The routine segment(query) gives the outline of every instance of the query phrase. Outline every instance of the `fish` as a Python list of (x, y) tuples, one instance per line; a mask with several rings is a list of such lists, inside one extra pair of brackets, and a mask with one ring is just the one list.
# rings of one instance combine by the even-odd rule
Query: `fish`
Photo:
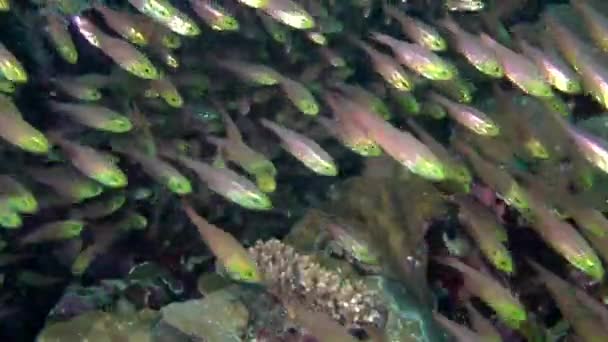
[(300, 161), (307, 167), (317, 174), (325, 176), (334, 176), (338, 175), (338, 167), (332, 157), (319, 145), (311, 139), (299, 133), (264, 118), (260, 120), (261, 125), (270, 130), (278, 136), (282, 143), (283, 148)]
[(505, 228), (496, 220), (495, 215), (486, 208), (469, 197), (462, 197), (455, 200), (459, 207), (458, 217), (468, 233), (473, 237), (483, 254), (495, 268), (508, 274), (514, 273), (514, 262), (510, 252), (504, 244), (507, 242), (507, 234)]
[[(559, 198), (559, 201), (556, 201), (555, 205), (559, 208), (574, 221), (581, 230), (586, 230), (596, 237), (604, 237), (608, 238), (608, 220), (601, 211), (593, 207), (589, 207), (580, 202), (577, 197), (571, 195), (565, 190), (558, 189), (552, 196), (552, 198)], [(589, 242), (593, 244), (593, 240)]]
[(73, 120), (85, 126), (102, 131), (105, 131), (113, 133), (124, 133), (130, 131), (133, 127), (133, 125), (127, 117), (115, 111), (100, 105), (50, 101), (49, 105), (52, 110), (67, 115)]
[(350, 117), (350, 113), (357, 109), (350, 104), (334, 94), (326, 94), (325, 101), (331, 109), (334, 115), (334, 120), (327, 119), (323, 117), (319, 117), (319, 122), (324, 126), (342, 142), (347, 147), (353, 151), (365, 157), (378, 156), (382, 154), (381, 147), (369, 137), (364, 130), (359, 127)]
[(33, 193), (16, 179), (15, 178), (5, 174), (0, 174), (0, 200), (7, 204), (8, 208), (18, 212), (31, 214), (37, 212), (39, 208), (38, 202)]
[(94, 102), (100, 100), (103, 96), (100, 90), (97, 86), (87, 84), (86, 82), (82, 81), (77, 77), (72, 77), (60, 76), (60, 77), (51, 79), (51, 82), (59, 89), (61, 93), (69, 96), (77, 100)]
[(97, 220), (111, 215), (123, 207), (127, 200), (127, 198), (125, 194), (121, 192), (112, 194), (83, 203), (79, 206), (70, 211), (69, 216), (75, 219), (88, 220)]
[(388, 107), (381, 98), (375, 95), (369, 91), (359, 86), (356, 86), (344, 83), (337, 83), (333, 86), (341, 91), (346, 97), (364, 107), (370, 110), (381, 117), (386, 120), (390, 120), (393, 116)]
[(574, 267), (587, 275), (591, 278), (598, 281), (602, 279), (605, 273), (603, 266), (597, 254), (588, 243), (572, 225), (556, 217), (542, 200), (539, 195), (531, 196), (531, 211), (533, 215), (532, 223), (532, 227), (541, 237), (547, 244), (563, 257)]
[(73, 16), (72, 21), (84, 38), (92, 45), (98, 48), (124, 70), (138, 77), (145, 79), (158, 79), (160, 75), (158, 70), (148, 58), (148, 57), (132, 45), (127, 42), (109, 35), (103, 32), (90, 21), (82, 16)]
[(605, 327), (608, 322), (608, 312), (604, 306), (604, 304), (599, 301), (590, 294), (584, 290), (578, 287), (574, 287), (576, 297), (581, 303), (595, 314), (601, 321), (604, 327)]
[(434, 320), (454, 337), (456, 341), (461, 342), (468, 342), (481, 341), (482, 339), (480, 335), (468, 328), (447, 318), (441, 314), (433, 311), (433, 316)]
[(526, 57), (513, 51), (502, 45), (483, 32), (480, 36), (481, 42), (490, 48), (493, 49), (504, 70), (505, 76), (515, 85), (528, 94), (538, 97), (551, 97), (555, 96), (550, 85), (545, 80), (545, 79), (535, 64)]
[(485, 0), (444, 0), (444, 6), (447, 10), (457, 12), (477, 12), (482, 10), (486, 7)]
[(73, 82), (85, 85), (83, 86), (99, 89), (107, 88), (113, 86), (116, 81), (113, 76), (113, 74), (108, 75), (99, 73), (86, 73), (84, 74), (76, 75), (72, 77), (68, 77), (64, 76), (56, 79), (60, 79), (73, 80)]
[(8, 229), (17, 229), (22, 227), (23, 221), (19, 213), (12, 209), (10, 207), (8, 200), (4, 200), (0, 198), (0, 227)]
[(192, 10), (209, 26), (214, 30), (221, 31), (239, 31), (239, 23), (237, 19), (226, 11), (220, 4), (213, 0), (189, 0)]
[(19, 60), (7, 49), (5, 45), (0, 42), (0, 76), (12, 82), (20, 84), (28, 82), (28, 74), (27, 72)]
[(71, 264), (71, 273), (75, 276), (82, 276), (91, 264), (96, 258), (99, 255), (106, 251), (120, 236), (119, 232), (124, 228), (120, 222), (111, 222), (113, 223), (102, 224), (90, 227), (88, 229), (94, 237), (93, 242), (83, 249), (78, 254)]
[(527, 313), (525, 307), (521, 303), (509, 290), (505, 288), (497, 281), (491, 277), (452, 257), (436, 259), (441, 263), (457, 270), (462, 274), (464, 282), (464, 288), (474, 296), (478, 297), (495, 311), (502, 321), (514, 328), (518, 328), (527, 318)]
[(318, 115), (320, 109), (318, 103), (312, 94), (305, 86), (298, 82), (287, 77), (281, 76), (279, 79), (279, 83), (282, 89), (285, 93), (289, 99), (299, 111), (306, 115), (312, 115), (310, 116)]
[(93, 8), (101, 15), (108, 26), (119, 35), (133, 44), (140, 46), (145, 46), (149, 44), (149, 40), (143, 20), (137, 16), (125, 11), (115, 10), (100, 3), (94, 3)]
[(79, 55), (74, 42), (69, 32), (67, 20), (55, 14), (48, 14), (46, 17), (46, 25), (45, 30), (51, 42), (62, 59), (71, 64), (77, 64)]
[(179, 57), (170, 49), (163, 47), (157, 47), (152, 50), (152, 53), (159, 58), (167, 66), (173, 69), (178, 69), (181, 64)]
[(65, 138), (59, 133), (55, 132), (51, 132), (50, 136), (53, 142), (59, 146), (66, 155), (74, 167), (88, 177), (97, 181), (105, 186), (112, 188), (122, 188), (127, 186), (128, 182), (126, 174), (106, 155), (91, 147), (75, 143)]
[(455, 121), (479, 135), (490, 136), (490, 137), (500, 135), (500, 128), (493, 120), (484, 113), (473, 107), (454, 102), (445, 97), (433, 92), (428, 95), (431, 100), (436, 102), (445, 107), (447, 112)]
[(230, 234), (216, 226), (211, 224), (197, 213), (185, 199), (182, 203), (182, 207), (192, 223), (196, 226), (201, 237), (213, 254), (217, 259), (219, 264), (225, 269), (229, 277), (234, 280), (240, 282), (257, 284), (263, 281), (262, 275), (258, 269), (255, 262), (244, 247)]
[(583, 90), (580, 78), (561, 56), (551, 50), (547, 51), (533, 46), (524, 40), (519, 40), (518, 44), (524, 54), (534, 62), (543, 74), (546, 81), (561, 92), (568, 94), (580, 94)]
[(319, 45), (323, 46), (327, 45), (327, 37), (323, 34), (319, 32), (311, 31), (307, 31), (306, 33), (306, 37), (312, 42)]
[(444, 107), (434, 102), (426, 100), (427, 101), (423, 101), (420, 105), (420, 113), (429, 117), (436, 120), (440, 120), (446, 117), (447, 113)]
[(47, 154), (52, 146), (45, 135), (25, 120), (17, 107), (10, 98), (4, 95), (0, 94), (0, 138), (13, 145), (27, 152), (34, 154)]
[(480, 340), (484, 342), (501, 342), (503, 341), (501, 336), (497, 329), (488, 318), (484, 317), (472, 304), (471, 302), (467, 302), (465, 306), (467, 312), (471, 323), (472, 328), (479, 334), (481, 338)]
[(440, 81), (434, 81), (430, 82), (430, 86), (435, 89), (440, 93), (455, 101), (468, 104), (473, 101), (473, 95), (476, 90), (476, 88), (473, 83), (467, 81), (461, 77), (457, 76), (452, 79), (448, 80)]
[(575, 1), (571, 0), (570, 4), (574, 11), (580, 15), (582, 24), (586, 27), (587, 32), (598, 47), (604, 51), (608, 51), (608, 17), (593, 7), (587, 0)]
[(604, 341), (608, 339), (608, 331), (605, 327), (600, 318), (582, 302), (577, 297), (574, 287), (536, 262), (528, 260), (528, 262), (536, 272), (558, 306), (562, 315), (568, 320), (576, 334), (581, 337), (584, 341), (595, 342)]
[(0, 77), (0, 92), (5, 93), (11, 94), (14, 93), (17, 87), (16, 87), (15, 83), (12, 82), (8, 80), (4, 79)]
[(168, 75), (163, 75), (160, 79), (154, 80), (150, 80), (150, 87), (152, 91), (157, 92), (162, 99), (170, 106), (176, 108), (180, 108), (184, 105), (184, 100), (180, 93), (176, 87), (172, 82)]
[(277, 84), (282, 80), (282, 76), (278, 72), (267, 66), (258, 64), (254, 64), (242, 61), (232, 60), (218, 60), (215, 61), (219, 66), (228, 70), (240, 78), (247, 81), (262, 85), (268, 86)]
[(47, 154), (50, 150), (51, 144), (45, 135), (29, 123), (23, 118), (21, 113), (9, 97), (5, 95), (0, 94), (0, 138), (24, 151), (34, 154)]
[(412, 92), (389, 89), (389, 94), (390, 98), (394, 100), (399, 107), (399, 109), (403, 110), (406, 114), (413, 115), (418, 115), (422, 114), (421, 109), (422, 111), (422, 104), (416, 98)]
[(500, 113), (494, 116), (497, 120), (502, 129), (503, 136), (513, 145), (523, 147), (525, 153), (534, 158), (546, 160), (551, 158), (553, 153), (550, 147), (550, 142), (543, 133), (547, 125), (537, 125), (535, 122), (540, 115), (545, 115), (545, 113), (540, 114), (534, 106), (533, 98), (519, 97), (515, 97), (513, 93), (506, 93), (498, 87), (494, 87), (494, 96), (496, 100), (496, 109), (500, 108)]
[(34, 287), (43, 287), (54, 286), (61, 283), (65, 281), (62, 277), (57, 277), (44, 274), (27, 270), (23, 270), (18, 272), (16, 276), (16, 280), (19, 286)]
[(388, 35), (377, 32), (372, 32), (371, 39), (391, 48), (395, 56), (401, 63), (422, 76), (431, 80), (448, 80), (454, 78), (458, 72), (454, 65), (424, 47), (414, 44), (398, 40)]
[(61, 220), (43, 224), (42, 226), (36, 228), (32, 231), (22, 236), (17, 240), (20, 245), (44, 243), (54, 241), (72, 239), (80, 235), (85, 226), (85, 222), (77, 220)]
[(326, 46), (321, 46), (318, 50), (321, 57), (325, 60), (332, 66), (338, 68), (342, 68), (347, 66), (346, 60), (336, 51)]
[(272, 208), (272, 203), (269, 197), (246, 178), (225, 167), (215, 167), (206, 163), (184, 156), (180, 156), (175, 159), (181, 164), (195, 172), (202, 182), (206, 184), (212, 191), (229, 200), (245, 208), (253, 210), (268, 210)]
[(104, 191), (102, 185), (82, 175), (72, 168), (63, 166), (53, 166), (44, 168), (29, 168), (25, 169), (25, 173), (37, 182), (45, 185), (51, 188), (58, 194), (71, 200), (75, 203), (81, 202), (87, 199), (93, 198), (101, 194)]
[(288, 27), (274, 20), (274, 19), (263, 12), (259, 12), (258, 16), (263, 27), (271, 37), (275, 41), (279, 43), (287, 46), (291, 44), (291, 40), (292, 38), (291, 33)]
[(454, 49), (467, 59), (470, 64), (482, 73), (493, 78), (500, 78), (504, 77), (504, 70), (494, 51), (483, 44), (479, 37), (466, 31), (458, 25), (452, 17), (448, 16), (438, 22), (444, 27), (452, 33)]
[(581, 129), (568, 123), (564, 120), (560, 120), (563, 118), (558, 118), (564, 127), (568, 135), (579, 151), (586, 160), (604, 173), (608, 173), (608, 142)]
[(530, 197), (526, 190), (506, 171), (485, 160), (474, 150), (470, 147), (463, 144), (457, 144), (457, 149), (464, 154), (472, 165), (472, 168), (485, 184), (489, 186), (499, 194), (506, 204), (512, 206), (522, 213), (527, 213), (530, 208)]
[(315, 20), (306, 10), (297, 3), (291, 0), (267, 0), (266, 4), (260, 9), (271, 17), (280, 22), (295, 29), (302, 30), (312, 29), (315, 25)]
[(172, 192), (179, 195), (185, 195), (192, 192), (192, 186), (188, 178), (183, 175), (175, 168), (170, 164), (155, 156), (147, 155), (131, 147), (125, 147), (119, 142), (114, 142), (111, 147), (117, 151), (126, 154), (131, 159), (140, 165), (143, 171), (152, 178), (167, 187)]
[(250, 7), (258, 9), (263, 8), (264, 8), (268, 5), (269, 1), (270, 0), (237, 0), (238, 2)]
[(558, 18), (551, 14), (547, 14), (544, 18), (551, 36), (560, 38), (552, 38), (556, 46), (562, 55), (580, 76), (585, 93), (591, 94), (594, 99), (605, 108), (608, 108), (608, 68), (603, 63), (600, 57), (595, 54), (592, 47), (580, 40), (577, 35), (560, 22)]
[(435, 52), (443, 51), (447, 50), (448, 45), (447, 42), (437, 30), (433, 27), (424, 22), (406, 14), (394, 6), (388, 5), (387, 1), (384, 1), (382, 8), (385, 14), (394, 19), (400, 24), (403, 32), (408, 38), (417, 44)]
[(168, 0), (128, 0), (128, 2), (140, 12), (170, 29), (176, 33), (185, 36), (195, 36), (200, 35), (201, 31), (198, 25), (193, 20), (173, 6)]
[(446, 177), (446, 172), (445, 168), (437, 156), (434, 155), (429, 148), (408, 132), (400, 130), (396, 128), (378, 116), (363, 109), (359, 105), (358, 110), (352, 112), (351, 117), (366, 133), (369, 137), (377, 143), (383, 150), (388, 155), (404, 166), (413, 173), (430, 180), (435, 181), (443, 181)]
[(454, 181), (461, 185), (463, 190), (468, 193), (471, 188), (473, 180), (473, 175), (467, 166), (461, 161), (456, 159), (452, 153), (451, 153), (428, 132), (421, 126), (412, 119), (407, 119), (407, 123), (410, 128), (425, 145), (440, 159), (444, 166), (446, 173), (446, 179)]
[(223, 119), (226, 133), (226, 138), (208, 137), (207, 140), (217, 146), (222, 156), (238, 165), (249, 174), (255, 177), (258, 188), (264, 192), (269, 193), (274, 192), (276, 188), (276, 180), (277, 170), (274, 164), (268, 158), (245, 143), (237, 126), (226, 111), (220, 107), (220, 111)]
[(143, 230), (147, 228), (148, 224), (148, 219), (141, 214), (133, 210), (129, 210), (118, 219), (115, 224), (120, 230), (124, 231)]
[(341, 248), (356, 261), (366, 266), (380, 266), (380, 255), (374, 249), (369, 242), (369, 236), (366, 236), (365, 233), (360, 231), (355, 227), (347, 223), (343, 223), (329, 221), (323, 225), (323, 228), (328, 231), (331, 236), (340, 248)]

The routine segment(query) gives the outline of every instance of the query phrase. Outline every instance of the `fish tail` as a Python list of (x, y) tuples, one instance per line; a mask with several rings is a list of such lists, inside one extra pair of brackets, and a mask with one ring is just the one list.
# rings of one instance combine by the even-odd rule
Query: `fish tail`
[(260, 121), (259, 121), (262, 126), (278, 134), (279, 131), (280, 133), (280, 127), (275, 123), (265, 118), (261, 118)]
[(451, 15), (446, 15), (444, 18), (436, 20), (437, 24), (445, 28), (451, 32), (454, 33), (460, 32), (461, 28)]
[(205, 139), (210, 143), (221, 149), (227, 144), (227, 139), (216, 137), (210, 136)]
[(455, 258), (451, 257), (436, 257), (432, 259), (439, 263), (450, 267), (455, 269), (462, 273), (469, 273), (469, 270), (467, 265)]
[(382, 3), (382, 9), (384, 13), (391, 17), (400, 21), (407, 18), (407, 16), (403, 15), (399, 10), (399, 9), (394, 6), (390, 5), (387, 0), (383, 0)]
[(227, 138), (229, 141), (236, 142), (241, 142), (242, 140), (242, 136), (236, 124), (225, 110), (220, 110), (224, 122), (226, 133)]
[(390, 47), (391, 47), (395, 46), (398, 41), (394, 38), (390, 36), (376, 31), (372, 31), (370, 34), (370, 38), (375, 41), (386, 45)]
[(184, 198), (181, 202), (182, 202), (182, 207), (184, 211), (190, 220), (197, 228), (203, 239), (208, 243), (208, 238), (209, 232), (212, 226), (209, 222), (197, 213), (188, 200)]

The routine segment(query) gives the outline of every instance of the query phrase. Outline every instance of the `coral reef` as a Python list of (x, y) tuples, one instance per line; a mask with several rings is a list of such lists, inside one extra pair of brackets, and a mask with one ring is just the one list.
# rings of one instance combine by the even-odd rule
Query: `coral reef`
[(377, 292), (371, 290), (361, 281), (351, 281), (336, 273), (323, 268), (319, 263), (315, 262), (313, 257), (299, 254), (291, 247), (275, 239), (263, 242), (259, 241), (249, 250), (263, 275), (265, 285), (269, 292), (286, 301), (294, 301), (313, 310), (325, 312), (337, 321), (346, 326), (357, 325), (373, 325), (383, 328), (386, 318), (386, 310)]

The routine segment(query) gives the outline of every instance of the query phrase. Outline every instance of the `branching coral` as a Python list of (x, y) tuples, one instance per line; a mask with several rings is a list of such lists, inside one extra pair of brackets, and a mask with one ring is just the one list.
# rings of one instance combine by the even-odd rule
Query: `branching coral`
[(355, 325), (367, 325), (384, 326), (386, 318), (386, 311), (380, 298), (376, 292), (371, 290), (361, 281), (352, 281), (345, 279), (337, 273), (323, 268), (310, 256), (298, 254), (291, 246), (274, 239), (265, 242), (259, 241), (249, 249), (263, 276), (268, 290), (278, 297), (291, 301), (295, 300), (307, 306), (311, 309), (324, 312), (346, 326)]

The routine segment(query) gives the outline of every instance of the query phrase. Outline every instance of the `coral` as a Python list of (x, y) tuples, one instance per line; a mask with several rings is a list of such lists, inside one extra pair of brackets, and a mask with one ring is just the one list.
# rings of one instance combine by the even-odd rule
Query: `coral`
[(276, 239), (272, 239), (265, 242), (259, 241), (249, 250), (265, 280), (268, 290), (278, 297), (287, 301), (297, 301), (313, 310), (321, 311), (329, 315), (342, 324), (349, 326), (375, 325), (380, 327), (384, 326), (386, 319), (386, 310), (377, 292), (370, 290), (362, 281), (352, 281), (324, 268), (310, 256), (297, 253), (291, 246), (287, 245)]

